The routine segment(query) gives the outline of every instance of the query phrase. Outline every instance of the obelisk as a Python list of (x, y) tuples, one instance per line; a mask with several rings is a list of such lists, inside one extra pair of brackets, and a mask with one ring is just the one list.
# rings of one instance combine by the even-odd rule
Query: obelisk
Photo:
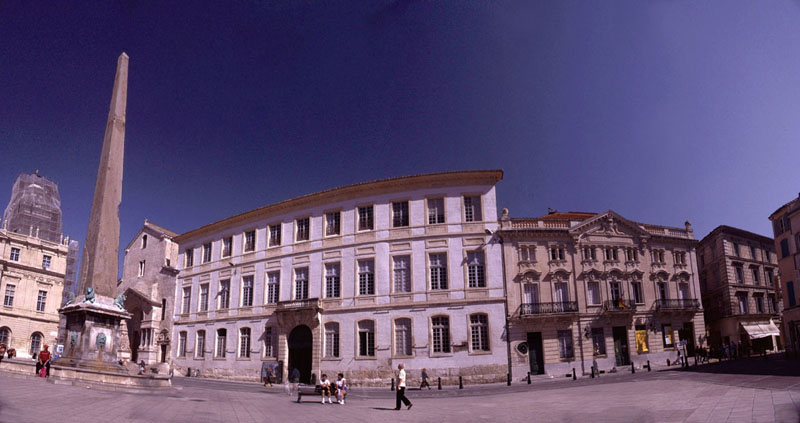
[(124, 297), (114, 299), (118, 270), (118, 256), (120, 225), (119, 208), (121, 203), (128, 72), (129, 57), (123, 52), (118, 59), (111, 101), (102, 149), (88, 228), (82, 257), (78, 296), (59, 310), (66, 318), (67, 339), (65, 341), (66, 361), (73, 366), (105, 371), (125, 371), (122, 367), (117, 365), (117, 352), (120, 342), (119, 323), (132, 317), (124, 308)]
[(114, 297), (118, 271), (118, 254), (120, 229), (119, 212), (122, 196), (123, 164), (129, 58), (124, 51), (118, 59), (111, 101), (100, 160), (93, 200), (82, 258), (78, 293), (85, 293), (87, 288), (93, 287), (96, 295)]

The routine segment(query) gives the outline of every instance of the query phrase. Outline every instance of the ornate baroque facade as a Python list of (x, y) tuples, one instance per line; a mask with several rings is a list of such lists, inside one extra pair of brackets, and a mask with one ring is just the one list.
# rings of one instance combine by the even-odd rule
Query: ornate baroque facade
[(507, 346), (502, 336), (505, 323), (504, 284), (501, 248), (490, 234), (497, 228), (495, 185), (502, 177), (502, 171), (467, 171), (412, 176), (359, 184), (308, 195), (236, 215), (183, 234), (175, 239), (180, 245), (172, 351), (177, 371), (186, 373), (190, 367), (205, 376), (257, 381), (263, 363), (274, 366), (285, 381), (292, 369), (298, 369), (302, 381), (343, 372), (352, 384), (388, 384), (398, 363), (403, 362), (412, 380), (426, 367), (430, 376), (454, 384), (460, 375), (470, 382), (504, 381), (507, 373)]
[(512, 371), (516, 379), (528, 373), (562, 376), (572, 372), (588, 374), (595, 359), (600, 370), (644, 364), (649, 360), (665, 365), (667, 359), (675, 361), (680, 340), (685, 342), (689, 353), (706, 339), (695, 258), (696, 243), (691, 226), (677, 228), (638, 223), (627, 219), (612, 211), (601, 213), (552, 213), (535, 219), (510, 219), (504, 209), (499, 234), (503, 241), (507, 283)]

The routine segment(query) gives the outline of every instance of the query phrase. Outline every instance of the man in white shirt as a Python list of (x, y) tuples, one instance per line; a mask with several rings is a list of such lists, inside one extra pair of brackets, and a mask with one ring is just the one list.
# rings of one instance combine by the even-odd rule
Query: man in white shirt
[(405, 397), (406, 379), (406, 373), (404, 369), (404, 365), (402, 363), (397, 366), (399, 371), (398, 378), (397, 392), (396, 401), (396, 405), (395, 410), (400, 410), (401, 406), (401, 402), (406, 405), (408, 410), (412, 407), (412, 403)]
[(327, 395), (329, 404), (332, 404), (331, 391), (331, 385), (330, 380), (327, 379), (327, 374), (322, 374), (320, 384), (321, 389), (322, 403), (323, 405), (325, 402), (325, 396)]

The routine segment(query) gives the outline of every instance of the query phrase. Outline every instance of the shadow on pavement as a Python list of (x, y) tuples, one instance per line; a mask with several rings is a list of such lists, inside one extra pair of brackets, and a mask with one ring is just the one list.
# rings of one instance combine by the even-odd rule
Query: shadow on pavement
[[(761, 356), (752, 356), (748, 358), (742, 358), (704, 364), (696, 366), (690, 366), (689, 371), (694, 372), (724, 374), (772, 375), (779, 376), (800, 376), (800, 360), (785, 359), (783, 354), (770, 354), (765, 357)], [(680, 368), (666, 370), (669, 371), (685, 371)]]
[(396, 409), (395, 408), (379, 407), (373, 407), (374, 410), (392, 411), (396, 411)]

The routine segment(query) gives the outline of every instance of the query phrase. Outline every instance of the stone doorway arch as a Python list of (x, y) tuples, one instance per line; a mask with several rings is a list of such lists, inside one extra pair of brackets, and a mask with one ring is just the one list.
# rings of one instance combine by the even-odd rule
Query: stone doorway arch
[(290, 333), (288, 339), (288, 347), (289, 351), (288, 366), (290, 379), (295, 368), (299, 370), (300, 377), (299, 378), (300, 383), (310, 383), (312, 370), (313, 348), (313, 335), (311, 329), (305, 325), (297, 325)]

